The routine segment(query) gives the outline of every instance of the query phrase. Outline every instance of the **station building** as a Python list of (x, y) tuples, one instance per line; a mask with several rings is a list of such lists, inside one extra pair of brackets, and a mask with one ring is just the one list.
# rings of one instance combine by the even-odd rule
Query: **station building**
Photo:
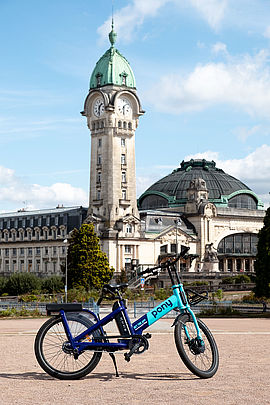
[(40, 276), (58, 274), (66, 256), (66, 247), (63, 241), (67, 238), (74, 227), (79, 228), (84, 221), (94, 223), (103, 251), (107, 254), (110, 264), (118, 273), (123, 269), (130, 270), (137, 265), (145, 266), (156, 264), (161, 253), (178, 253), (183, 245), (190, 248), (188, 258), (180, 262), (179, 269), (187, 273), (220, 273), (224, 274), (241, 272), (250, 273), (254, 272), (254, 263), (257, 250), (257, 234), (262, 227), (265, 213), (262, 203), (256, 194), (245, 184), (216, 167), (216, 163), (205, 159), (184, 161), (172, 172), (149, 187), (137, 201), (136, 193), (135, 146), (135, 134), (141, 117), (144, 113), (136, 87), (135, 77), (130, 64), (115, 46), (116, 34), (113, 26), (109, 35), (110, 47), (97, 62), (91, 75), (89, 88), (81, 114), (85, 117), (91, 138), (90, 184), (89, 207), (60, 208), (30, 212), (24, 211), (0, 215), (0, 275), (8, 275), (17, 272), (30, 271)]

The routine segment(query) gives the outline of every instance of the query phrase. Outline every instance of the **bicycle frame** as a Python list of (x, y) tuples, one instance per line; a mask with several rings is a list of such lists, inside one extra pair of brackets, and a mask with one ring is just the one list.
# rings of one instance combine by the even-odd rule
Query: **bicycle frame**
[[(180, 283), (172, 286), (173, 291), (173, 295), (168, 298), (134, 322), (131, 323), (123, 298), (119, 300), (119, 307), (103, 318), (99, 319), (96, 314), (91, 311), (85, 309), (81, 310), (90, 314), (95, 318), (96, 323), (82, 333), (77, 336), (72, 336), (68, 324), (67, 318), (65, 313), (62, 309), (60, 312), (65, 331), (71, 347), (79, 353), (85, 350), (108, 351), (114, 351), (128, 349), (130, 340), (134, 336), (142, 335), (143, 331), (151, 325), (163, 317), (173, 309), (178, 308), (181, 314), (188, 312), (192, 317), (197, 333), (197, 337), (203, 342), (195, 315), (192, 310), (188, 302), (182, 283)], [(119, 313), (122, 313), (127, 323), (130, 332), (130, 336), (114, 336), (114, 338), (118, 338), (118, 342), (109, 342), (108, 340), (111, 336), (106, 336), (102, 327), (114, 320)], [(81, 340), (85, 339), (95, 331), (101, 331), (101, 336), (97, 338), (93, 337), (92, 341), (81, 342)], [(187, 329), (185, 327), (185, 332), (188, 339), (189, 337)]]

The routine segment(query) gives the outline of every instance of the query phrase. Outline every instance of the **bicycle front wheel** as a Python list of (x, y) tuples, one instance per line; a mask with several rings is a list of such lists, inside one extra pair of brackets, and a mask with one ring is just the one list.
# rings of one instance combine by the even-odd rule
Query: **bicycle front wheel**
[(216, 373), (219, 363), (219, 356), (217, 346), (213, 336), (207, 326), (198, 318), (197, 321), (203, 341), (203, 345), (197, 337), (197, 332), (192, 317), (186, 314), (180, 317), (175, 327), (175, 341), (178, 352), (182, 360), (188, 369), (200, 378), (210, 378)]
[[(67, 338), (62, 321), (60, 316), (51, 318), (43, 324), (38, 333), (35, 340), (35, 354), (38, 362), (42, 369), (50, 375), (56, 378), (64, 380), (77, 379), (83, 377), (92, 371), (97, 365), (100, 360), (102, 353), (95, 352), (90, 350), (82, 352), (77, 358), (69, 347)], [(72, 336), (77, 336), (93, 325), (93, 322), (79, 314), (71, 314), (67, 313), (66, 315), (68, 323)], [(100, 336), (100, 332), (96, 331), (93, 334), (94, 338)], [(87, 341), (91, 341), (91, 336), (87, 335)]]

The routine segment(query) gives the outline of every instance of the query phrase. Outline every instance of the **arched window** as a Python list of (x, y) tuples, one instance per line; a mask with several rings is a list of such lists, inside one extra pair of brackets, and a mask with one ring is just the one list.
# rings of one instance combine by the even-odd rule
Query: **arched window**
[(124, 120), (123, 125), (123, 129), (127, 129), (127, 124)]
[(257, 248), (258, 238), (257, 234), (245, 233), (239, 233), (237, 234), (230, 235), (221, 240), (218, 246), (217, 250), (219, 255), (236, 256), (242, 255), (247, 256), (256, 256), (257, 252)]
[(131, 130), (132, 130), (132, 123), (130, 121), (128, 124), (128, 129)]
[(257, 203), (256, 199), (252, 196), (248, 194), (240, 194), (231, 198), (228, 202), (228, 207), (232, 208), (245, 209), (256, 210), (257, 208)]
[(121, 128), (122, 126), (122, 122), (120, 121), (118, 121), (118, 128)]

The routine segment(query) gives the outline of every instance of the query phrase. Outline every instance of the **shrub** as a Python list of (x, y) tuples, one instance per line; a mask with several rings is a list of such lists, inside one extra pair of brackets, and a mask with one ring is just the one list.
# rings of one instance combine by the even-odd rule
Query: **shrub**
[(235, 278), (233, 277), (227, 277), (222, 279), (221, 284), (234, 284), (234, 282)]
[(62, 292), (64, 288), (64, 284), (63, 279), (61, 276), (53, 276), (42, 280), (42, 283), (41, 288), (44, 293), (53, 293)]
[(6, 293), (7, 282), (7, 278), (3, 277), (0, 277), (0, 295), (4, 295), (2, 294)]
[(20, 295), (28, 293), (30, 293), (34, 290), (40, 289), (41, 284), (41, 280), (36, 276), (32, 274), (26, 273), (16, 273), (12, 275), (11, 275), (9, 279), (8, 280), (6, 289), (10, 295)]
[(233, 279), (235, 279), (235, 283), (238, 284), (246, 283), (250, 283), (251, 281), (250, 277), (244, 274), (242, 274), (237, 276)]

